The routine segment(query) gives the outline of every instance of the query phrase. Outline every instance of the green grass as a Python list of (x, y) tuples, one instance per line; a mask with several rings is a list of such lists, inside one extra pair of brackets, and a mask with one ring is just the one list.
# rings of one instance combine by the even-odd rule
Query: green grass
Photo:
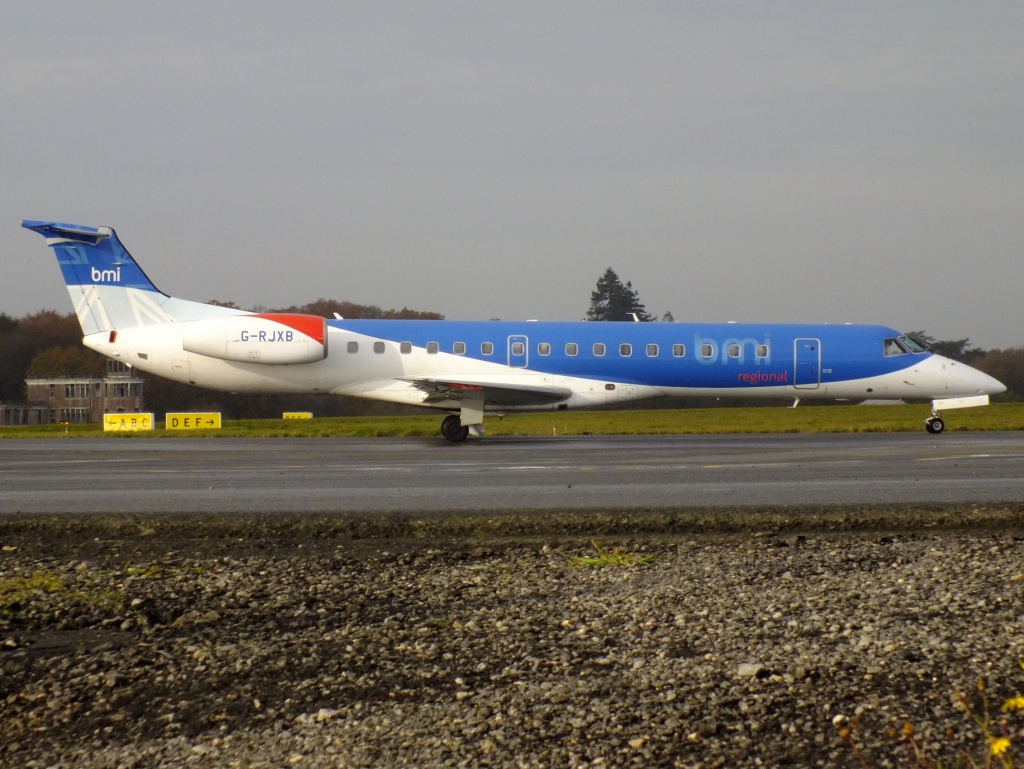
[[(731, 407), (727, 408), (584, 411), (512, 414), (502, 419), (491, 415), (485, 419), (486, 435), (553, 436), (582, 435), (789, 433), (924, 432), (924, 421), (931, 411), (926, 403), (910, 405), (802, 407)], [(229, 420), (221, 430), (165, 431), (161, 422), (154, 431), (137, 433), (103, 433), (101, 425), (39, 426), (0, 427), (0, 438), (71, 437), (171, 438), (176, 437), (361, 437), (438, 436), (442, 412), (430, 412), (415, 416), (336, 417), (305, 420)], [(987, 407), (947, 411), (943, 414), (948, 430), (1024, 430), (1024, 403), (1004, 403)]]
[(622, 551), (616, 546), (609, 551), (600, 547), (597, 543), (592, 541), (592, 545), (595, 551), (595, 556), (574, 556), (570, 558), (570, 563), (575, 566), (594, 568), (610, 566), (620, 566), (643, 565), (653, 563), (657, 558), (652, 555), (644, 555), (634, 552)]

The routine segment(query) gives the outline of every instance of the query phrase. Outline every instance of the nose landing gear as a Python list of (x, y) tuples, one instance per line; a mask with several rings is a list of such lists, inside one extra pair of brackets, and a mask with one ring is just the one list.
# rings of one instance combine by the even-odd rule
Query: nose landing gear
[(933, 434), (938, 434), (943, 432), (945, 428), (945, 424), (938, 411), (934, 410), (932, 412), (932, 416), (925, 420), (926, 427), (927, 431)]

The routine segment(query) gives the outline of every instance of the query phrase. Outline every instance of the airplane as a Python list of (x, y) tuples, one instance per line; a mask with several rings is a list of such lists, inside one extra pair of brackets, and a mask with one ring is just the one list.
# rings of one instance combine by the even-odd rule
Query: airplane
[(657, 397), (772, 398), (798, 403), (816, 400), (899, 400), (932, 402), (925, 429), (936, 435), (946, 428), (939, 410), (987, 405), (991, 395), (1006, 391), (1003, 384), (977, 369), (937, 354), (900, 331), (880, 325), (809, 324), (486, 321), (329, 319), (313, 315), (247, 311), (180, 299), (159, 291), (129, 254), (112, 228), (27, 220), (21, 226), (43, 235), (56, 256), (83, 331), (83, 345), (147, 373), (207, 388), (236, 392), (330, 393), (433, 408), (448, 412), (441, 424), (441, 434), (453, 444), (483, 433), (484, 414), (603, 407)]

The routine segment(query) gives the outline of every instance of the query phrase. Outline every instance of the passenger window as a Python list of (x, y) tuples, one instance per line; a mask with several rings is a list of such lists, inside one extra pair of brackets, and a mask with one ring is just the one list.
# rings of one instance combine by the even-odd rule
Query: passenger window
[(481, 354), (489, 356), (493, 354), (493, 343), (489, 342), (482, 342), (481, 345)]
[(593, 348), (593, 354), (598, 357), (605, 356), (605, 345), (602, 343), (594, 343)]
[(511, 346), (511, 354), (515, 356), (520, 356), (524, 355), (525, 351), (525, 346), (523, 342), (516, 341)]
[(432, 341), (427, 343), (426, 350), (428, 354), (434, 354), (438, 353), (439, 347), (438, 342)]
[(565, 355), (572, 357), (578, 355), (578, 345), (575, 343), (566, 343), (565, 348)]
[(757, 358), (768, 358), (768, 345), (757, 345), (755, 354)]
[(705, 358), (712, 358), (714, 354), (713, 347), (711, 344), (701, 344), (701, 356)]
[(681, 344), (674, 344), (672, 349), (674, 357), (685, 357), (685, 345)]
[(549, 343), (538, 343), (538, 354), (542, 356), (546, 356), (550, 355), (551, 347)]
[(453, 346), (453, 353), (456, 355), (464, 355), (466, 350), (466, 346), (464, 342), (455, 342)]
[(646, 347), (646, 353), (648, 357), (657, 357), (659, 353), (659, 348), (657, 344), (648, 344)]
[(619, 347), (619, 352), (620, 356), (625, 357), (630, 357), (632, 353), (632, 348), (631, 344), (626, 343), (622, 343)]
[(412, 346), (411, 342), (407, 341), (400, 342), (400, 352), (403, 354), (410, 354), (412, 350)]
[(728, 348), (728, 353), (729, 357), (734, 358), (740, 358), (740, 345), (736, 344), (731, 344)]
[(374, 352), (377, 354), (383, 354), (385, 351), (385, 343), (382, 341), (376, 341), (373, 346)]
[(347, 349), (348, 353), (357, 353), (358, 351), (359, 345), (357, 341), (349, 341), (347, 344)]

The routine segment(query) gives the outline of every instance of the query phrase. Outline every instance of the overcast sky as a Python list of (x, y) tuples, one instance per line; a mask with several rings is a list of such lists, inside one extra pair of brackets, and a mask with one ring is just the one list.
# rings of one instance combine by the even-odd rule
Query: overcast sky
[(71, 311), (58, 270), (40, 237), (17, 226), (23, 217), (113, 227), (156, 284), (169, 294), (275, 308), (325, 298), (435, 311), (454, 319), (580, 319), (598, 278), (608, 265), (633, 284), (649, 311), (688, 321), (875, 322), (998, 348), (1024, 344), (1024, 2), (665, 2), (661, 3), (455, 2), (152, 2), (105, 0), (77, 3), (36, 1), (9, 4), (0, 16), (0, 310), (16, 317), (45, 308)]

